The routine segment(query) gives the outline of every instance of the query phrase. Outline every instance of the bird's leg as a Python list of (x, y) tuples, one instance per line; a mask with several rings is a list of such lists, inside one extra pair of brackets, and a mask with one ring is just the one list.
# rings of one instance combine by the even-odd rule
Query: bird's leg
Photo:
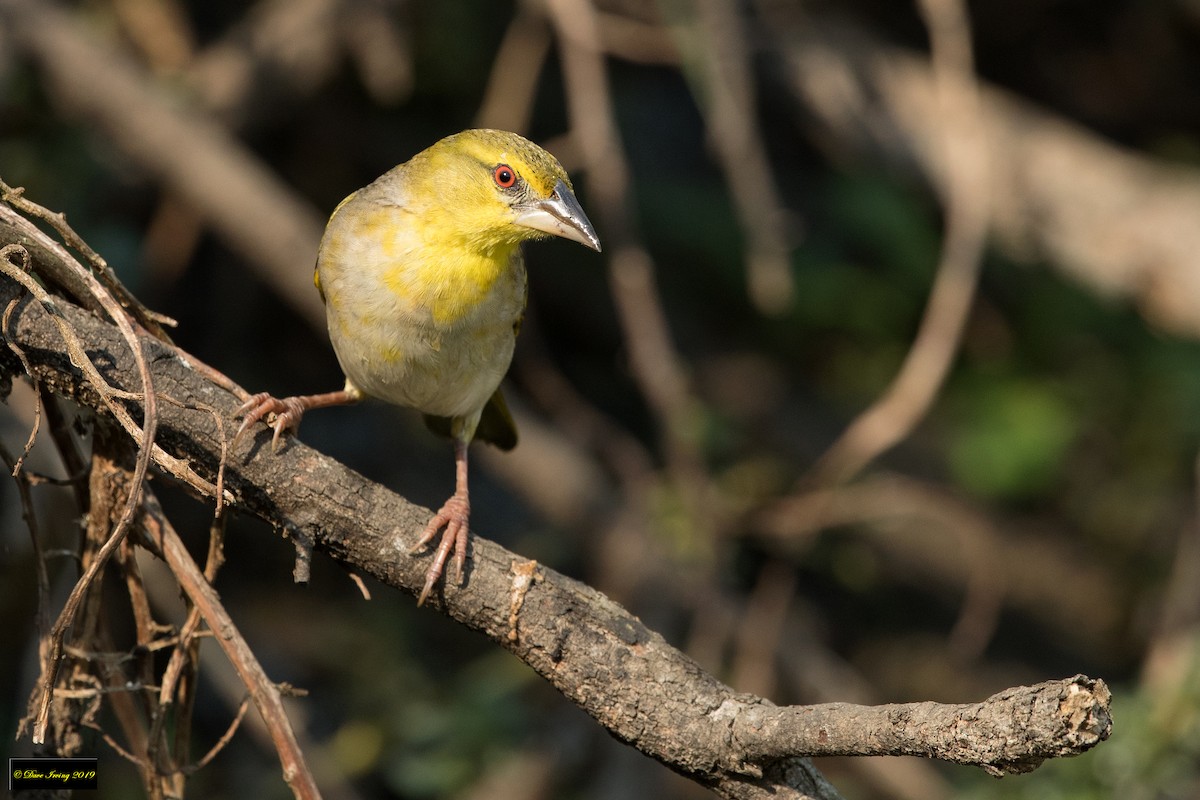
[(343, 390), (320, 394), (289, 397), (280, 399), (272, 396), (268, 393), (259, 393), (252, 396), (233, 413), (235, 417), (245, 417), (234, 438), (235, 444), (251, 426), (269, 415), (274, 414), (275, 418), (269, 425), (273, 428), (272, 451), (277, 450), (281, 434), (287, 430), (296, 430), (304, 413), (311, 409), (355, 403), (362, 399), (362, 392), (348, 382)]
[(452, 550), (454, 554), (455, 578), (461, 584), (467, 555), (468, 535), (468, 522), (470, 511), (468, 488), (468, 440), (457, 436), (454, 441), (456, 473), (456, 489), (454, 495), (447, 500), (426, 526), (419, 540), (409, 552), (414, 553), (422, 549), (436, 537), (439, 530), (444, 529), (432, 563), (427, 571), (424, 586), (418, 598), (418, 606), (422, 605), (429, 595), (435, 583), (443, 573), (445, 564)]

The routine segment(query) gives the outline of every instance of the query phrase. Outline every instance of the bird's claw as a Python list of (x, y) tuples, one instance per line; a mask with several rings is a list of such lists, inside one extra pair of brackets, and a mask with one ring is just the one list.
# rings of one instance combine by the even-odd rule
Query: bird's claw
[(454, 494), (442, 507), (429, 522), (415, 545), (408, 551), (412, 555), (422, 550), (438, 536), (438, 531), (443, 531), (431, 565), (427, 571), (424, 585), (418, 599), (418, 606), (422, 605), (431, 593), (434, 586), (443, 573), (445, 564), (453, 550), (454, 555), (455, 581), (462, 583), (468, 546), (468, 524), (470, 508), (468, 499), (464, 495)]
[(244, 419), (233, 437), (235, 445), (253, 425), (273, 415), (274, 419), (266, 423), (274, 430), (272, 438), (272, 451), (277, 451), (282, 433), (288, 430), (296, 431), (305, 409), (298, 398), (276, 398), (265, 391), (252, 396), (234, 412), (234, 418), (242, 417)]

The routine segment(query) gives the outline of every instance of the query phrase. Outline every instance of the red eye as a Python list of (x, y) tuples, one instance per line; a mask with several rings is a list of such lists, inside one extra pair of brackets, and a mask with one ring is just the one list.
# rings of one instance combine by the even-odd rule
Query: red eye
[(507, 165), (501, 164), (496, 166), (493, 172), (493, 177), (497, 185), (503, 188), (510, 188), (516, 184), (516, 173)]

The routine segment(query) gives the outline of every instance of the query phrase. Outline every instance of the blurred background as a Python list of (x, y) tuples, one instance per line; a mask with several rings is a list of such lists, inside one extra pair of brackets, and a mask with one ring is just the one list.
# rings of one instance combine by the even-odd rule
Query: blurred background
[[(312, 394), (342, 385), (310, 274), (324, 218), (343, 197), (446, 134), (477, 125), (519, 130), (561, 157), (606, 248), (602, 255), (556, 240), (527, 247), (531, 305), (507, 386), (523, 440), (512, 454), (473, 450), (474, 531), (604, 591), (732, 686), (782, 703), (976, 701), (1008, 686), (1083, 673), (1106, 680), (1115, 692), (1113, 737), (1087, 754), (997, 782), (978, 770), (911, 759), (827, 759), (818, 765), (847, 798), (1180, 798), (1200, 796), (1200, 546), (1196, 493), (1200, 392), (1200, 5), (1194, 0), (1029, 2), (701, 0), (532, 0), (528, 2), (91, 0), (76, 3), (0, 0), (0, 178), (67, 218), (145, 303), (179, 321), (174, 340), (251, 391)], [(326, 798), (699, 798), (706, 792), (617, 742), (508, 654), (400, 594), (369, 583), (369, 601), (340, 567), (318, 557), (310, 586), (291, 583), (292, 547), (256, 520), (234, 519), (217, 588), (270, 676), (310, 692), (289, 707)], [(407, 411), (370, 403), (307, 415), (299, 438), (419, 503), (438, 505), (454, 484), (450, 449)], [(37, 671), (32, 553), (13, 486), (2, 485), (0, 730), (15, 732)], [(250, 721), (187, 786), (192, 797), (290, 797), (270, 743)], [(197, 759), (223, 735), (244, 692), (217, 648), (206, 641), (193, 739)], [(157, 490), (189, 544), (202, 554), (211, 510), (161, 484)], [(35, 497), (45, 535), (69, 547), (77, 527), (59, 486), (36, 486)], [(97, 739), (102, 797), (140, 796), (137, 771)], [(18, 385), (0, 419), (0, 438), (19, 451), (31, 424), (29, 393)], [(147, 559), (162, 616), (179, 605), (175, 585)], [(75, 577), (69, 561), (52, 562), (57, 597)]]

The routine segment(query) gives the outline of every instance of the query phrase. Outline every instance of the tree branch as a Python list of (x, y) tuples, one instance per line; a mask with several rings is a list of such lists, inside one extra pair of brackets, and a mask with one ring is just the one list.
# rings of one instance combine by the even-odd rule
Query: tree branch
[(141, 528), (171, 569), (186, 594), (210, 628), (217, 634), (215, 638), (242, 679), (264, 722), (280, 755), (284, 777), (298, 800), (319, 800), (320, 793), (308, 768), (284, 709), (279, 688), (270, 681), (257, 659), (223, 607), (216, 592), (194, 561), (176, 532), (163, 513), (155, 496), (148, 491)]
[(243, 146), (210, 118), (165, 101), (152, 87), (138, 68), (120, 53), (100, 46), (81, 30), (79, 22), (55, 4), (30, 0), (0, 0), (0, 23), (12, 31), (14, 44), (36, 61), (55, 96), (71, 113), (97, 127), (121, 150), (136, 154), (135, 162), (208, 216), (208, 221), (277, 289), (290, 305), (315, 325), (324, 326), (324, 310), (307, 274), (296, 265), (311, 263), (320, 237), (323, 216), (301, 200)]
[[(1110, 693), (1104, 682), (1080, 676), (1005, 690), (980, 703), (956, 705), (921, 703), (869, 706), (839, 703), (784, 708), (755, 705), (736, 712), (732, 730), (735, 743), (749, 761), (759, 762), (802, 751), (809, 755), (914, 755), (979, 766), (995, 776), (1032, 771), (1047, 758), (1076, 754), (1106, 739), (1111, 729)], [(823, 749), (814, 752), (814, 742)]]
[(989, 225), (990, 175), (988, 129), (981, 119), (981, 104), (974, 74), (970, 24), (961, 0), (922, 0), (918, 3), (929, 33), (931, 49), (931, 86), (940, 130), (932, 131), (930, 149), (936, 151), (944, 167), (937, 175), (945, 213), (944, 233), (938, 265), (919, 329), (897, 375), (879, 398), (852, 422), (816, 464), (815, 471), (823, 483), (846, 482), (877, 457), (906, 438), (928, 413), (948, 376), (973, 307)]
[[(1108, 736), (1108, 691), (1101, 682), (1079, 677), (1036, 687), (1012, 689), (976, 706), (942, 706), (934, 703), (874, 708), (839, 705), (778, 708), (761, 698), (734, 692), (605, 596), (587, 586), (518, 557), (486, 539), (475, 537), (465, 586), (447, 585), (429, 604), (514, 653), (622, 741), (729, 798), (830, 798), (838, 796), (803, 757), (809, 755), (922, 753), (1003, 772), (1022, 771), (1051, 756), (1081, 753)], [(415, 595), (424, 581), (425, 561), (405, 552), (432, 514), (293, 439), (276, 455), (265, 446), (270, 434), (264, 426), (255, 440), (242, 443), (225, 466), (224, 486), (231, 506), (253, 514), (353, 568)], [(0, 279), (0, 308), (15, 300), (7, 334), (20, 348), (41, 385), (105, 414), (106, 403), (65, 351), (60, 323), (69, 325), (107, 382), (131, 393), (141, 387), (133, 354), (117, 328), (76, 306), (60, 301), (53, 316), (10, 278)], [(207, 481), (180, 483), (195, 493), (215, 484), (227, 440), (212, 411), (229, 416), (240, 398), (194, 367), (189, 355), (143, 333), (139, 338), (159, 399), (158, 442)], [(26, 371), (20, 360), (6, 347), (0, 353), (0, 369), (18, 376)], [(12, 229), (0, 223), (0, 246), (11, 240)]]
[[(1016, 258), (1047, 261), (1099, 295), (1131, 299), (1150, 322), (1176, 334), (1200, 336), (1200, 276), (1195, 255), (1200, 251), (1200, 171), (1163, 162), (1116, 145), (1058, 115), (988, 83), (980, 83), (980, 124), (989, 131), (987, 162), (998, 166), (990, 176), (989, 224), (1002, 245)], [(844, 156), (870, 154), (901, 168), (912, 168), (940, 183), (951, 169), (950, 154), (940, 146), (943, 122), (938, 105), (937, 81), (927, 57), (886, 43), (834, 15), (798, 14), (796, 4), (756, 0), (783, 70), (804, 105), (816, 137), (832, 152)]]

